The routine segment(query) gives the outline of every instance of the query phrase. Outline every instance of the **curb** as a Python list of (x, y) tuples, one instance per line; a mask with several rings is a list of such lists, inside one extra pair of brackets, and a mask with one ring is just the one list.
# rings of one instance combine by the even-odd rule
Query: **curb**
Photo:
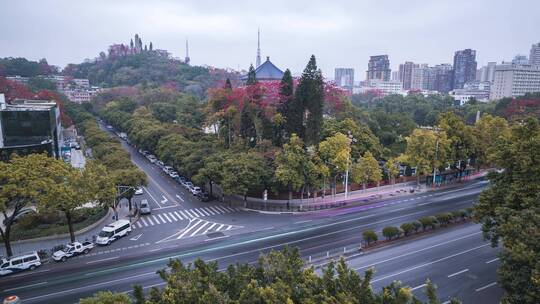
[[(37, 238), (28, 239), (16, 241), (12, 241), (11, 244), (22, 244), (41, 241), (59, 239), (71, 236), (68, 232), (64, 234), (59, 234), (48, 236)], [(90, 225), (84, 228), (74, 232), (76, 236), (84, 233), (95, 228), (96, 227), (102, 224), (105, 220), (111, 216), (112, 210), (110, 207), (107, 213), (104, 217)]]

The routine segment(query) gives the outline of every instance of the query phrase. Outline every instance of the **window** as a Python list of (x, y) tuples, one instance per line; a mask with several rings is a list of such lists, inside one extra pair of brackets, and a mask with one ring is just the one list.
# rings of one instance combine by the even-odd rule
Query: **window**
[(9, 266), (9, 262), (5, 262), (7, 263), (3, 263), (0, 267), (0, 269), (3, 268), (7, 268)]
[(11, 263), (13, 266), (17, 265), (22, 264), (23, 260), (21, 259), (14, 259), (16, 260), (12, 260)]
[(24, 258), (24, 262), (29, 262), (37, 260), (37, 257), (35, 256), (32, 256)]

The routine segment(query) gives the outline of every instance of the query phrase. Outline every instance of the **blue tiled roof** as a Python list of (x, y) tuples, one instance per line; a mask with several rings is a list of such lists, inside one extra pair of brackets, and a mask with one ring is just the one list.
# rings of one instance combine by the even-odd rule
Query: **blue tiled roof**
[[(267, 56), (267, 60), (258, 67), (255, 71), (257, 80), (281, 80), (283, 76), (284, 72), (282, 71), (273, 64), (269, 59)], [(247, 80), (247, 75), (245, 75), (240, 78), (243, 80)]]

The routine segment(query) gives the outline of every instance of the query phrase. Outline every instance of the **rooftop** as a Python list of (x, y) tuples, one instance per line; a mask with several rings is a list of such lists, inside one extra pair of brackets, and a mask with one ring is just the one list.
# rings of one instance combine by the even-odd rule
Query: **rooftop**
[[(255, 71), (257, 80), (261, 81), (270, 80), (281, 80), (283, 76), (284, 72), (282, 71), (271, 62), (268, 56), (267, 57), (266, 61), (259, 66)], [(241, 80), (246, 81), (247, 79), (247, 75), (241, 76)]]

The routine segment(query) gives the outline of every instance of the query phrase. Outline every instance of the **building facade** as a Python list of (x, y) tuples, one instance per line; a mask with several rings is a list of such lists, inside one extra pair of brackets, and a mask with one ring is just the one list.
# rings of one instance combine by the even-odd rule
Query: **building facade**
[(540, 92), (540, 66), (524, 65), (503, 64), (496, 66), (494, 76), (494, 81), (491, 87), (490, 96), (490, 100), (499, 99), (505, 97), (515, 97), (534, 92)]
[(403, 94), (404, 92), (402, 88), (403, 84), (399, 81), (385, 81), (374, 79), (365, 82), (363, 86), (358, 90), (358, 93), (364, 93), (368, 91), (378, 91), (384, 96), (392, 94)]
[(11, 104), (6, 103), (3, 94), (0, 94), (0, 159), (8, 159), (12, 153), (23, 155), (45, 152), (54, 157), (60, 157), (60, 144), (62, 140), (62, 132), (59, 109), (54, 101), (40, 100), (16, 100)]
[(476, 80), (482, 82), (493, 82), (494, 76), (495, 68), (497, 64), (496, 62), (488, 62), (486, 66), (481, 67), (478, 71), (477, 75)]
[(375, 56), (370, 56), (370, 59), (368, 63), (368, 69), (366, 72), (366, 81), (373, 80), (390, 81), (391, 72), (389, 58), (388, 60), (388, 55), (379, 55)]
[(454, 73), (453, 72), (453, 68), (451, 64), (439, 64), (432, 68), (435, 75), (434, 77), (433, 90), (442, 93), (447, 93), (452, 90)]
[(435, 78), (435, 74), (433, 69), (426, 64), (421, 64), (412, 69), (412, 76), (411, 85), (410, 89), (417, 90), (433, 90)]
[(540, 66), (540, 41), (539, 43), (533, 44), (531, 47), (529, 58), (529, 64), (533, 66)]
[(352, 92), (352, 89), (354, 85), (354, 69), (352, 68), (335, 68), (335, 76), (334, 80), (337, 86), (344, 89), (348, 90)]
[(455, 51), (453, 69), (454, 69), (453, 86), (454, 89), (459, 89), (463, 88), (464, 84), (470, 81), (476, 80), (476, 71), (477, 67), (476, 56), (476, 51), (471, 49), (467, 49), (463, 50)]
[(412, 87), (412, 77), (413, 69), (419, 67), (419, 65), (412, 62), (405, 62), (404, 64), (400, 64), (399, 67), (398, 73), (399, 77), (397, 80), (401, 81), (403, 84), (403, 89), (406, 90), (410, 90)]
[[(281, 70), (270, 61), (269, 56), (267, 56), (266, 61), (256, 68), (255, 71), (257, 81), (265, 81), (269, 82), (274, 81), (280, 81), (283, 77), (284, 72)], [(248, 75), (245, 75), (240, 78), (243, 82), (247, 82)]]

